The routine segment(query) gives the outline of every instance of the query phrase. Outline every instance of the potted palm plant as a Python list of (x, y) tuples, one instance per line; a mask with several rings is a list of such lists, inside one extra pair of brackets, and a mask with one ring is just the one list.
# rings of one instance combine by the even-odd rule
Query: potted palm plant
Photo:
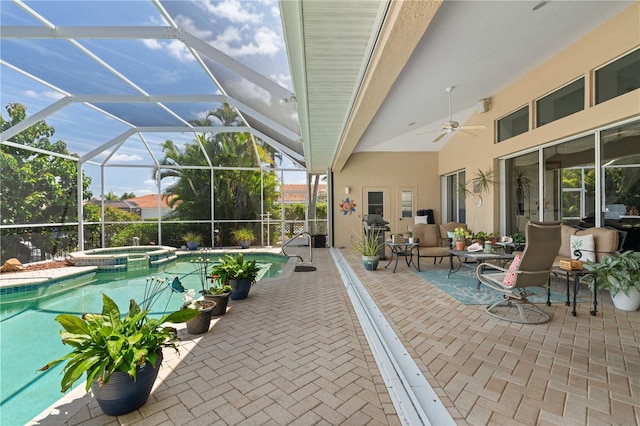
[(39, 371), (44, 371), (61, 362), (66, 361), (61, 386), (62, 392), (66, 391), (85, 374), (86, 380), (86, 390), (91, 389), (102, 411), (107, 415), (116, 416), (128, 413), (137, 409), (146, 403), (163, 358), (162, 348), (169, 347), (177, 351), (176, 342), (178, 338), (177, 330), (164, 323), (184, 323), (198, 315), (198, 311), (191, 309), (181, 309), (156, 319), (149, 317), (151, 305), (159, 292), (169, 289), (178, 290), (172, 286), (168, 286), (162, 279), (147, 281), (147, 287), (156, 289), (147, 293), (142, 308), (131, 298), (128, 312), (123, 318), (116, 303), (104, 293), (102, 313), (86, 313), (79, 317), (69, 314), (59, 314), (56, 319), (64, 329), (60, 332), (63, 344), (70, 345), (73, 349), (66, 355), (43, 366)]
[(364, 231), (360, 234), (355, 234), (355, 236), (352, 240), (352, 245), (355, 250), (362, 255), (363, 264), (366, 270), (370, 270), (371, 271), (376, 270), (380, 259), (379, 253), (384, 247), (385, 243), (379, 237), (378, 232), (372, 231), (366, 233)]
[(214, 265), (211, 270), (212, 275), (217, 275), (222, 283), (228, 283), (232, 289), (230, 299), (235, 300), (245, 299), (248, 295), (251, 287), (255, 282), (261, 268), (257, 266), (255, 260), (246, 260), (242, 254), (239, 253), (234, 255), (228, 254), (219, 259), (219, 263)]
[(591, 291), (593, 291), (596, 283), (598, 289), (608, 289), (615, 307), (622, 310), (629, 311), (637, 311), (640, 307), (640, 252), (636, 252), (629, 250), (617, 255), (605, 256), (597, 263), (589, 261), (584, 264), (584, 269), (593, 273), (584, 277), (583, 281), (589, 284)]
[(249, 248), (251, 243), (255, 240), (255, 237), (252, 229), (248, 228), (240, 228), (232, 231), (232, 235), (235, 242), (240, 245), (244, 249)]

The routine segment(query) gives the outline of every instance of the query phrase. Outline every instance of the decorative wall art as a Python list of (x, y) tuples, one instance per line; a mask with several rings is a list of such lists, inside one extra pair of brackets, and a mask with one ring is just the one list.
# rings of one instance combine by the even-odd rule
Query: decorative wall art
[(343, 215), (350, 215), (356, 211), (356, 203), (350, 200), (350, 198), (346, 198), (340, 202), (339, 207), (342, 212)]

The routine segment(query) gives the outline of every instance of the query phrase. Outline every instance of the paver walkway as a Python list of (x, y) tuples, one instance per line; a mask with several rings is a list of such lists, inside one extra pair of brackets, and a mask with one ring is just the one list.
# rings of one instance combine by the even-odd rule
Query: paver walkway
[[(69, 419), (54, 412), (37, 424), (217, 425), (268, 424), (328, 425), (395, 424), (400, 423), (344, 289), (328, 248), (314, 251), (315, 272), (296, 272), (289, 278), (257, 284), (246, 301), (232, 301), (229, 312), (214, 322), (210, 331), (201, 337), (184, 334), (186, 350), (177, 358), (168, 352), (150, 401), (137, 412), (116, 418), (102, 415), (96, 403), (88, 397), (80, 401), (83, 407)], [(561, 304), (543, 308), (554, 315), (550, 324), (522, 325), (503, 322), (485, 314), (481, 305), (464, 306), (400, 265), (394, 275), (390, 270), (365, 271), (358, 256), (350, 250), (342, 251), (458, 425), (640, 425), (640, 313), (615, 310), (606, 292), (600, 300), (597, 317), (590, 316), (588, 304), (579, 304), (577, 317), (571, 316), (571, 308)], [(447, 266), (423, 263), (423, 269)], [(299, 252), (306, 259), (309, 253)]]

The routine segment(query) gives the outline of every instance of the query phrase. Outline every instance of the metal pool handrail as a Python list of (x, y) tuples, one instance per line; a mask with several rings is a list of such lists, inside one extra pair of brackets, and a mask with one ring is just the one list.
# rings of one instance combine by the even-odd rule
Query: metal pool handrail
[(309, 263), (313, 263), (313, 254), (312, 239), (311, 234), (307, 231), (301, 231), (288, 241), (283, 244), (282, 249), (283, 254), (289, 257), (296, 257), (300, 259), (300, 261), (304, 263), (304, 259), (298, 255), (289, 255), (285, 252), (284, 248), (290, 243), (295, 240), (299, 237), (306, 235), (308, 239), (309, 253), (310, 258)]

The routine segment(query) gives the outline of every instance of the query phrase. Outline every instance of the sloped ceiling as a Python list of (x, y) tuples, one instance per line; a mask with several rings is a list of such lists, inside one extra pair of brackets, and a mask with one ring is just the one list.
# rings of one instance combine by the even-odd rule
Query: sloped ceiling
[(478, 100), (489, 97), (552, 57), (631, 5), (634, 1), (446, 1), (442, 2), (416, 1), (393, 2), (383, 1), (352, 1), (320, 2), (312, 0), (281, 1), (282, 15), (297, 101), (308, 171), (320, 173), (329, 169), (340, 170), (354, 151), (438, 151), (448, 138), (432, 144), (433, 135), (423, 133), (438, 130), (442, 122), (448, 120), (448, 86), (456, 86), (453, 96), (453, 119), (464, 123), (474, 110)]

